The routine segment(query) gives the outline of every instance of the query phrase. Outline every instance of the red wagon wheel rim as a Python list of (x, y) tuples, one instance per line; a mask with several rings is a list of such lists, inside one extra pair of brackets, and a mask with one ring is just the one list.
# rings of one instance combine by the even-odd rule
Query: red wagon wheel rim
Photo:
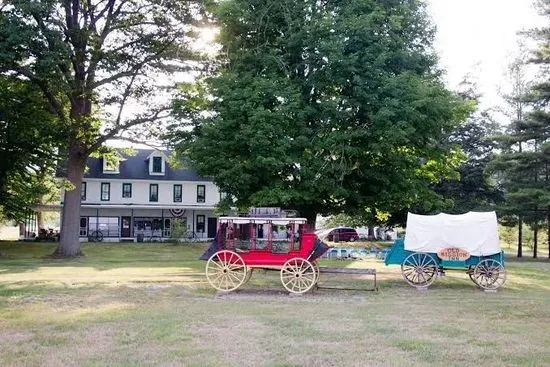
[(207, 262), (205, 271), (207, 279), (211, 286), (216, 289), (223, 292), (229, 292), (238, 289), (245, 281), (247, 273), (247, 268), (241, 256), (233, 251), (221, 250), (212, 255)]
[(300, 258), (293, 258), (284, 263), (282, 268), (280, 274), (282, 284), (287, 291), (298, 294), (304, 293), (310, 290), (315, 284), (317, 280), (317, 273), (315, 267), (308, 260)]

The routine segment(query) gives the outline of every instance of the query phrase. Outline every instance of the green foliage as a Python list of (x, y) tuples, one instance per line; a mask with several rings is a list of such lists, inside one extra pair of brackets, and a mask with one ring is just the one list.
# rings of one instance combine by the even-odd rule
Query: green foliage
[(190, 103), (176, 103), (183, 122), (189, 121), (176, 138), (179, 154), (188, 155), (202, 174), (212, 176), (220, 189), (235, 198), (235, 206), (279, 206), (297, 209), (302, 215), (314, 219), (316, 213), (332, 214), (344, 211), (354, 214), (367, 208), (380, 208), (391, 211), (436, 198), (428, 186), (446, 177), (454, 177), (463, 158), (462, 153), (439, 143), (469, 114), (470, 107), (443, 86), (436, 68), (436, 58), (431, 47), (434, 32), (421, 1), (349, 1), (345, 2), (232, 0), (219, 3), (215, 10), (221, 27), (220, 39), (226, 59), (218, 75), (206, 80), (206, 88), (182, 89), (182, 98)]
[(171, 223), (171, 241), (174, 243), (179, 243), (180, 241), (188, 238), (188, 230), (184, 221), (174, 218)]
[(445, 180), (435, 186), (434, 190), (442, 197), (448, 200), (448, 204), (443, 205), (442, 209), (449, 213), (459, 214), (471, 211), (483, 211), (492, 210), (503, 201), (503, 194), (496, 184), (495, 179), (486, 171), (494, 150), (499, 146), (494, 138), (498, 131), (498, 125), (492, 121), (489, 111), (474, 114), (465, 124), (458, 127), (456, 131), (451, 134), (447, 141), (451, 146), (459, 146), (466, 156), (464, 163), (460, 165), (459, 170), (460, 178), (452, 180)]
[(58, 148), (63, 145), (66, 140), (66, 135), (59, 121), (49, 108), (48, 103), (40, 91), (29, 82), (13, 76), (0, 76), (0, 201), (2, 208), (2, 216), (18, 221), (22, 220), (28, 212), (41, 202), (49, 202), (52, 195), (58, 192), (52, 180), (54, 166)]

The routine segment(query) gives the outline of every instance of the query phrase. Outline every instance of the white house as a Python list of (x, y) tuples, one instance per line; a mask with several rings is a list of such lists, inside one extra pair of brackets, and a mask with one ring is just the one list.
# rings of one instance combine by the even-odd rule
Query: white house
[(131, 155), (120, 153), (116, 163), (100, 158), (89, 158), (81, 192), (80, 239), (85, 242), (94, 232), (100, 233), (104, 241), (128, 241), (171, 236), (172, 221), (176, 218), (184, 222), (189, 232), (195, 234), (196, 238), (203, 239), (214, 238), (217, 227), (217, 219), (213, 211), (220, 198), (220, 193), (216, 185), (209, 179), (198, 176), (195, 170), (188, 167), (180, 168), (171, 166), (166, 152), (155, 150), (137, 150), (136, 154)]

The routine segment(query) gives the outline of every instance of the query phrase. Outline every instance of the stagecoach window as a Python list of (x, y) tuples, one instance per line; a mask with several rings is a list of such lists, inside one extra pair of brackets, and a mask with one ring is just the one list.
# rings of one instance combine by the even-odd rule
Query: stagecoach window
[(119, 237), (120, 228), (119, 217), (89, 217), (89, 233), (97, 230), (101, 231), (103, 237)]
[(205, 201), (205, 185), (197, 185), (197, 202), (200, 203), (204, 203)]

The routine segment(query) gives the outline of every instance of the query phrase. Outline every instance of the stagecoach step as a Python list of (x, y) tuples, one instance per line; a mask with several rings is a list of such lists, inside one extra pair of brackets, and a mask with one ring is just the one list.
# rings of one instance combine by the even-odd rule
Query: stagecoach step
[(343, 287), (321, 286), (317, 285), (317, 288), (322, 289), (331, 289), (354, 290), (376, 291), (378, 290), (376, 274), (376, 269), (368, 268), (351, 268), (329, 267), (319, 267), (319, 273), (342, 274), (365, 275), (373, 275), (373, 287), (367, 289), (357, 288)]

